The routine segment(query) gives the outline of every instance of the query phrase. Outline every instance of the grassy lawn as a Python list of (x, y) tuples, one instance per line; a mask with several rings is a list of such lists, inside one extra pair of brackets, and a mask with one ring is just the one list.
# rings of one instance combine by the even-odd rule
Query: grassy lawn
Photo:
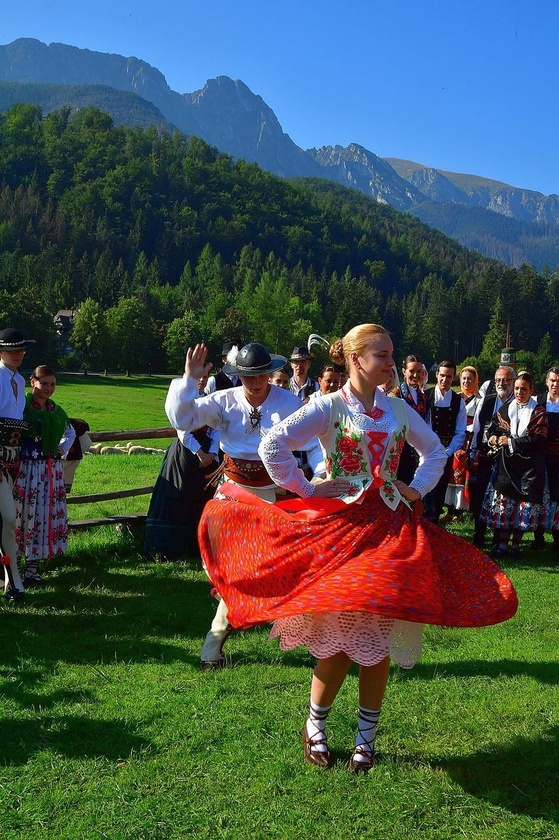
[(29, 838), (306, 837), (557, 838), (559, 811), (557, 788), (559, 699), (558, 695), (557, 614), (559, 606), (558, 572), (548, 553), (528, 553), (507, 568), (521, 597), (519, 615), (506, 624), (480, 630), (426, 629), (423, 661), (410, 673), (393, 669), (381, 722), (378, 764), (367, 778), (350, 778), (345, 766), (353, 738), (357, 699), (356, 673), (347, 680), (331, 715), (330, 740), (337, 759), (333, 770), (322, 772), (303, 763), (299, 732), (305, 719), (312, 662), (304, 650), (282, 653), (262, 629), (234, 635), (228, 644), (235, 667), (215, 674), (198, 670), (198, 653), (214, 609), (209, 588), (196, 558), (164, 564), (146, 562), (128, 537), (103, 529), (74, 535), (67, 556), (48, 571), (44, 588), (28, 592), (24, 603), (0, 606), (3, 634), (1, 677), (3, 700), (3, 736), (0, 744), (1, 836)]
[(82, 418), (90, 424), (92, 430), (97, 431), (136, 429), (169, 426), (164, 410), (164, 404), (171, 377), (106, 376), (91, 374), (84, 376), (80, 374), (65, 374), (57, 377), (57, 387), (54, 398), (65, 410), (69, 416)]
[[(235, 665), (221, 672), (205, 673), (198, 669), (198, 653), (215, 607), (196, 556), (172, 563), (146, 562), (131, 538), (107, 528), (72, 534), (68, 554), (48, 568), (43, 588), (30, 591), (22, 603), (1, 603), (2, 645), (0, 680), (3, 704), (0, 749), (0, 838), (202, 838), (441, 838), (559, 838), (559, 795), (557, 791), (559, 715), (557, 621), (559, 610), (559, 570), (550, 551), (535, 553), (526, 548), (520, 559), (505, 566), (519, 593), (518, 616), (503, 625), (476, 630), (426, 628), (422, 662), (411, 671), (392, 670), (378, 737), (379, 761), (369, 776), (354, 778), (346, 770), (356, 722), (357, 674), (352, 671), (330, 716), (330, 743), (337, 761), (330, 771), (321, 771), (304, 763), (299, 733), (306, 717), (312, 660), (303, 649), (282, 653), (263, 628), (234, 635), (227, 644)], [(93, 492), (130, 481), (139, 487), (159, 464), (158, 457), (87, 458), (77, 472), (75, 492)], [(57, 393), (64, 408), (79, 404), (79, 388), (70, 383)], [(161, 407), (167, 385), (158, 383), (138, 402)], [(165, 424), (148, 413), (128, 428)], [(85, 417), (91, 422), (98, 399), (95, 393)], [(122, 388), (129, 405), (134, 385)], [(454, 526), (469, 537), (469, 524)], [(124, 475), (124, 462), (136, 473)], [(111, 417), (103, 428), (116, 427)]]

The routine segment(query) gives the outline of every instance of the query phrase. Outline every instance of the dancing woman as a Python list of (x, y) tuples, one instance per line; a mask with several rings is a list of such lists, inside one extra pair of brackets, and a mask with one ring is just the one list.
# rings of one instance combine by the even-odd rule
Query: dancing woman
[[(208, 502), (198, 530), (202, 554), (211, 579), (229, 605), (229, 621), (238, 628), (274, 620), (273, 634), (285, 650), (303, 644), (318, 660), (312, 680), (310, 714), (303, 730), (304, 756), (309, 763), (326, 768), (331, 761), (325, 733), (326, 718), (352, 661), (360, 664), (358, 733), (350, 764), (351, 772), (367, 771), (373, 764), (376, 729), (389, 671), (390, 657), (406, 668), (420, 657), (423, 622), (457, 626), (483, 626), (508, 619), (516, 612), (516, 595), (510, 582), (489, 558), (465, 542), (422, 520), (411, 507), (436, 484), (446, 460), (445, 450), (418, 414), (402, 401), (385, 396), (377, 387), (385, 381), (393, 363), (391, 338), (381, 326), (366, 324), (355, 328), (331, 348), (332, 361), (348, 365), (349, 381), (339, 392), (313, 400), (271, 430), (260, 445), (261, 456), (274, 481), (303, 498), (265, 506), (232, 485), (222, 484), (223, 499)], [(290, 453), (318, 435), (327, 460), (328, 479), (317, 486), (306, 481)], [(399, 455), (405, 439), (421, 454), (418, 469), (410, 486), (396, 479)]]

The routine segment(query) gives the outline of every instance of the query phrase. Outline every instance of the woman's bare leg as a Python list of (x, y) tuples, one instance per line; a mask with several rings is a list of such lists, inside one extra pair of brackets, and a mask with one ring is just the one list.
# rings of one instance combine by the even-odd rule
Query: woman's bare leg
[(359, 702), (361, 706), (371, 709), (380, 710), (384, 696), (389, 675), (390, 661), (390, 657), (387, 656), (378, 664), (371, 666), (360, 666), (359, 675)]
[(349, 669), (351, 662), (350, 658), (344, 653), (340, 652), (330, 657), (318, 660), (313, 676), (311, 688), (311, 699), (317, 706), (328, 707), (332, 705), (343, 682)]

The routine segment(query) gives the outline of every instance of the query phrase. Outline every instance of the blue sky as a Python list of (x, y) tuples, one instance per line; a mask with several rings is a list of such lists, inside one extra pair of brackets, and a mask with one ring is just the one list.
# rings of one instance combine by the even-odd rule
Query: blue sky
[(225, 75), (242, 80), (274, 110), (284, 130), (302, 148), (357, 142), (381, 156), (405, 158), (446, 170), (480, 175), (544, 193), (559, 193), (559, 116), (557, 38), (559, 19), (559, 1), (551, 0), (358, 0), (352, 2), (304, 0), (193, 0), (149, 2), (142, 0), (98, 0), (87, 4), (78, 0), (26, 0), (25, 4), (5, 3), (0, 22), (0, 43), (6, 44), (20, 37), (32, 37), (48, 43), (56, 41), (94, 50), (137, 56), (161, 70), (172, 88), (182, 93), (200, 89), (208, 78)]

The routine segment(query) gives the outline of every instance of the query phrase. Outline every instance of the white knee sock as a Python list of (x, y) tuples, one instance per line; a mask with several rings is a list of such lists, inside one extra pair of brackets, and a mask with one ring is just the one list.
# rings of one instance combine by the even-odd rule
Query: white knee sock
[(307, 720), (306, 727), (308, 737), (312, 739), (318, 739), (317, 743), (312, 747), (317, 751), (327, 752), (327, 747), (325, 731), (326, 722), (331, 706), (325, 707), (317, 706), (311, 699), (310, 706), (309, 716)]
[[(376, 736), (377, 727), (380, 714), (380, 710), (371, 710), (359, 705), (358, 726), (358, 730), (355, 744), (356, 748), (360, 748), (353, 758), (358, 761), (361, 760), (366, 761), (373, 749)], [(366, 753), (365, 757), (361, 753)]]

